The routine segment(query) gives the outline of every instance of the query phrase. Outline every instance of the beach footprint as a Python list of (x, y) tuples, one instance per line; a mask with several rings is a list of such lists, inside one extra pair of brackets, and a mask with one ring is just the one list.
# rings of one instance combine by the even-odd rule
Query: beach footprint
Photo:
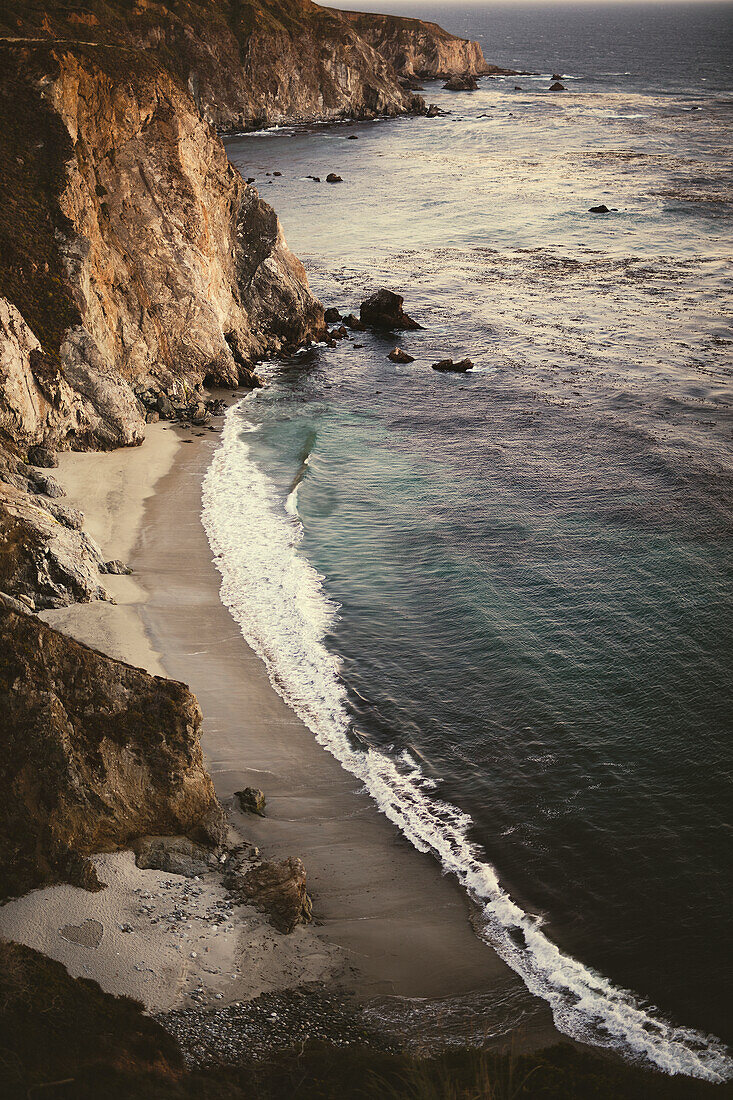
[(101, 942), (104, 931), (104, 927), (101, 922), (87, 917), (80, 925), (68, 924), (59, 929), (59, 935), (71, 942), (90, 949), (96, 949)]

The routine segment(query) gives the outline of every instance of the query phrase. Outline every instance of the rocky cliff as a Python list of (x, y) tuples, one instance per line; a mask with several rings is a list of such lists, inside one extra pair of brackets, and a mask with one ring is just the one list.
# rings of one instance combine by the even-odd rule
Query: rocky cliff
[(60, 878), (82, 885), (94, 885), (94, 871), (84, 858), (92, 853), (128, 845), (134, 837), (151, 833), (186, 834), (210, 844), (223, 840), (223, 817), (204, 766), (198, 736), (202, 718), (196, 700), (184, 685), (153, 676), (105, 656), (49, 628), (32, 615), (15, 611), (0, 601), (0, 792), (0, 897)]
[(115, 446), (140, 442), (144, 432), (144, 412), (133, 391), (150, 386), (169, 392), (192, 391), (205, 380), (227, 384), (248, 380), (253, 360), (296, 345), (320, 330), (323, 311), (309, 293), (303, 267), (287, 248), (276, 216), (230, 165), (220, 142), (176, 77), (146, 56), (108, 47), (75, 46), (72, 52), (60, 46), (2, 46), (4, 115), (16, 117), (0, 142), (12, 170), (3, 187), (0, 245), (6, 262), (0, 272), (3, 393), (0, 402), (0, 429), (19, 444), (44, 440), (54, 446)]
[(30, 8), (23, 0), (6, 0), (7, 13), (0, 20), (0, 34), (113, 44), (152, 55), (189, 90), (203, 119), (222, 129), (244, 128), (287, 121), (304, 121), (354, 116), (393, 115), (420, 108), (422, 101), (402, 89), (389, 62), (339, 13), (304, 0), (171, 0), (167, 3), (120, 0), (89, 0), (84, 9), (56, 2)]
[(378, 53), (386, 59), (401, 76), (427, 79), (448, 77), (461, 74), (477, 76), (505, 71), (486, 63), (479, 43), (463, 39), (448, 33), (437, 24), (412, 18), (347, 11), (341, 11), (341, 15)]

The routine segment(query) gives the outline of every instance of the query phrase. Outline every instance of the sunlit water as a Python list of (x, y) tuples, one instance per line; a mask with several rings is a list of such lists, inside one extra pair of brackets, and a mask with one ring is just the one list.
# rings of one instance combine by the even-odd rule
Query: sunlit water
[[(711, 1034), (730, 1040), (729, 974), (732, 523), (731, 134), (730, 19), (722, 8), (541, 13), (426, 10), (424, 14), (482, 41), (487, 59), (541, 74), (483, 81), (478, 93), (454, 95), (430, 84), (425, 97), (452, 111), (447, 117), (277, 131), (230, 140), (229, 157), (277, 209), (291, 247), (304, 260), (315, 293), (347, 313), (380, 284), (399, 290), (424, 329), (396, 339), (366, 334), (267, 370), (270, 385), (233, 412), (206, 484), (204, 518), (223, 573), (222, 594), (284, 695), (418, 848), (432, 851), (481, 904), (483, 932), (532, 990), (548, 1000), (562, 1030), (648, 1059), (662, 1068), (712, 1077), (729, 1074), (731, 1065)], [(471, 356), (477, 370), (454, 378), (431, 371), (431, 361)], [(397, 341), (417, 360), (397, 367), (385, 357)], [(547, 92), (552, 71), (562, 72), (567, 95)], [(341, 185), (317, 184), (303, 177), (341, 173)], [(587, 213), (598, 202), (614, 209), (603, 217)]]

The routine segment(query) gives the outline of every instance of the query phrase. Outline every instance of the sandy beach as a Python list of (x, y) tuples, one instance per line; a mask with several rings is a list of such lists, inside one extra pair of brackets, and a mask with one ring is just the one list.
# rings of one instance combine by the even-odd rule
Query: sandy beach
[[(218, 796), (228, 810), (234, 842), (251, 841), (268, 859), (299, 855), (306, 865), (315, 921), (289, 936), (279, 935), (250, 907), (226, 908), (226, 896), (216, 871), (196, 881), (136, 868), (131, 852), (98, 857), (99, 873), (109, 888), (95, 895), (64, 885), (39, 890), (0, 909), (0, 933), (38, 948), (67, 965), (71, 973), (95, 978), (106, 990), (138, 996), (151, 1011), (231, 1002), (316, 981), (373, 1004), (406, 997), (432, 1011), (471, 1000), (496, 1006), (486, 1021), (485, 1037), (502, 1036), (521, 1019), (521, 1043), (537, 1047), (557, 1039), (546, 1004), (530, 997), (523, 985), (472, 929), (469, 899), (429, 856), (418, 853), (378, 811), (356, 781), (330, 756), (272, 689), (263, 666), (218, 598), (219, 578), (200, 518), (202, 479), (218, 441), (217, 433), (155, 424), (140, 448), (105, 453), (61, 454), (57, 474), (70, 503), (84, 512), (86, 530), (101, 546), (106, 558), (122, 558), (134, 568), (133, 576), (104, 578), (114, 603), (97, 602), (44, 613), (45, 621), (116, 657), (190, 684), (204, 713), (202, 745)], [(232, 792), (246, 786), (262, 787), (268, 800), (264, 819), (243, 814), (232, 805)]]

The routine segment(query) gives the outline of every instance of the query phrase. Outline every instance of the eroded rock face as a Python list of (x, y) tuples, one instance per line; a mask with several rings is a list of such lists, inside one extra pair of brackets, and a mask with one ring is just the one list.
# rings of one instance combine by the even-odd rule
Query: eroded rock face
[(58, 369), (48, 362), (38, 339), (29, 327), (17, 307), (5, 298), (0, 296), (0, 439), (11, 440), (21, 445), (37, 444), (44, 440), (57, 440), (66, 433), (77, 429), (84, 416), (82, 400)]
[(11, 454), (0, 449), (0, 591), (27, 601), (29, 606), (37, 609), (63, 606), (72, 602), (109, 598), (99, 578), (104, 563), (100, 549), (92, 539), (82, 531), (82, 515), (60, 502), (62, 491), (50, 475), (27, 465)]
[[(138, 444), (144, 437), (146, 414), (134, 391), (151, 387), (186, 404), (200, 383), (255, 384), (253, 361), (297, 346), (323, 329), (322, 308), (309, 292), (303, 267), (286, 245), (277, 216), (229, 164), (222, 144), (177, 77), (148, 55), (74, 44), (74, 48), (1, 43), (0, 94), (6, 113), (17, 108), (28, 125), (11, 127), (0, 138), (0, 153), (18, 169), (10, 179), (0, 179), (0, 239), (6, 263), (0, 278), (0, 370), (0, 439), (79, 449)], [(22, 225), (7, 214), (15, 205), (24, 213)]]
[(46, 626), (34, 616), (18, 613), (0, 603), (0, 840), (0, 897), (20, 893), (45, 882), (64, 879), (91, 886), (85, 857), (94, 852), (117, 849), (146, 834), (185, 835), (199, 843), (220, 844), (224, 836), (223, 815), (204, 767), (199, 739), (201, 716), (197, 701), (183, 684), (159, 678), (103, 655)]
[[(288, 249), (275, 214), (229, 163), (222, 145), (196, 111), (192, 99), (167, 72), (141, 65), (120, 85), (95, 58), (61, 57), (58, 77), (53, 84), (53, 102), (75, 145), (61, 207), (77, 236), (65, 252), (67, 265), (84, 329), (69, 338), (76, 352), (73, 385), (84, 393), (91, 384), (110, 386), (103, 369), (109, 363), (124, 381), (135, 382), (150, 376), (165, 390), (190, 389), (205, 379), (226, 385), (248, 380), (248, 364), (258, 357), (293, 347), (322, 326), (322, 311), (309, 292), (303, 267)], [(126, 419), (127, 410), (113, 408), (117, 395), (106, 394), (107, 420)], [(91, 348), (79, 346), (90, 339), (102, 358), (95, 364)], [(77, 360), (92, 366), (85, 376)]]
[(8, 34), (23, 33), (67, 41), (82, 39), (120, 45), (152, 54), (187, 87), (203, 119), (222, 130), (283, 122), (399, 114), (421, 108), (421, 100), (402, 88), (390, 61), (363, 37), (344, 14), (304, 0), (254, 0), (246, 4), (199, 0), (183, 4), (143, 3), (132, 5), (126, 0), (88, 0), (85, 8), (95, 17), (80, 30), (67, 6), (51, 2), (33, 11), (24, 0), (6, 0), (5, 26)]

